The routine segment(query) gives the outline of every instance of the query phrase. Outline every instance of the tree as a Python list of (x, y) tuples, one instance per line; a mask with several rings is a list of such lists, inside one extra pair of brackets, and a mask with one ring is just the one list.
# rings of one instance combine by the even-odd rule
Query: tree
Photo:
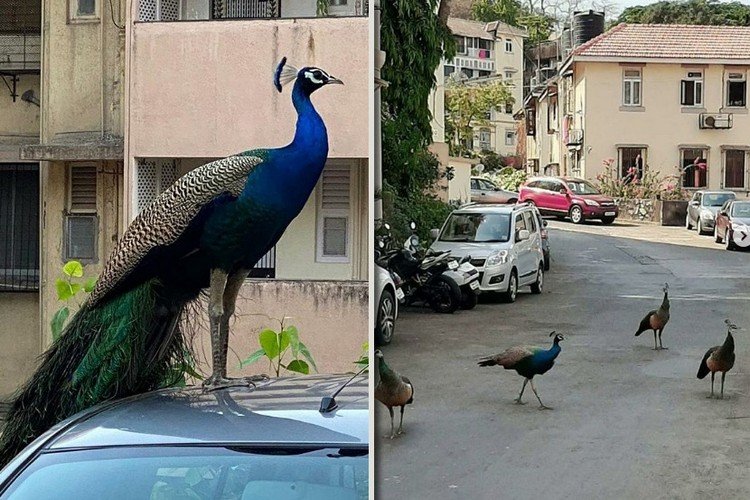
[(473, 136), (473, 127), (489, 125), (488, 115), (493, 108), (501, 107), (508, 103), (514, 102), (510, 92), (502, 81), (497, 80), (484, 84), (469, 84), (454, 82), (447, 84), (445, 95), (446, 129), (453, 132), (452, 137), (445, 137), (452, 150), (452, 154), (464, 154), (468, 152), (464, 145), (467, 138)]
[(750, 26), (750, 7), (739, 2), (720, 3), (716, 0), (688, 0), (686, 1), (661, 1), (650, 5), (629, 7), (624, 10), (616, 21), (634, 24), (690, 24), (744, 26)]
[(513, 26), (518, 26), (517, 22), (522, 10), (522, 4), (517, 0), (477, 0), (471, 7), (471, 11), (472, 19), (483, 22), (500, 21)]

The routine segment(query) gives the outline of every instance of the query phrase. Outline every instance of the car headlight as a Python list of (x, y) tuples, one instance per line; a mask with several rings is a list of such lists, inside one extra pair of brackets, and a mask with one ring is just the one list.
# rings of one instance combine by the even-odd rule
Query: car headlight
[(508, 254), (507, 250), (497, 250), (490, 253), (486, 261), (486, 266), (492, 266), (506, 263), (507, 261)]
[(597, 201), (589, 199), (584, 199), (584, 203), (589, 206), (599, 206), (599, 204)]
[(704, 219), (712, 219), (714, 218), (714, 214), (710, 211), (706, 210), (704, 210), (700, 212), (700, 217)]

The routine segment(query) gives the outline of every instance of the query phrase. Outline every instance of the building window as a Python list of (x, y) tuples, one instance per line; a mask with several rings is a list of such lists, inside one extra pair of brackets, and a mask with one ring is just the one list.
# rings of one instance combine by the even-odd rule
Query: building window
[(66, 260), (74, 259), (89, 262), (95, 261), (97, 257), (97, 234), (98, 230), (97, 201), (98, 188), (97, 183), (97, 167), (93, 165), (74, 165), (70, 167), (69, 186), (69, 198), (68, 213), (65, 217), (64, 254)]
[(456, 46), (457, 53), (465, 55), (467, 53), (466, 42), (466, 38), (462, 36), (455, 36)]
[(505, 104), (505, 113), (508, 114), (513, 114), (513, 103), (509, 101), (508, 100)]
[(0, 164), (0, 291), (10, 292), (35, 291), (39, 289), (39, 167), (35, 164)]
[(557, 129), (557, 96), (550, 96), (547, 111), (547, 130), (548, 134), (553, 134)]
[(489, 130), (483, 129), (480, 132), (480, 149), (488, 151), (491, 150), (491, 133)]
[(618, 162), (620, 178), (628, 182), (638, 179), (642, 179), (644, 172), (644, 160), (646, 152), (644, 148), (636, 147), (623, 147), (618, 149)]
[(702, 72), (698, 71), (693, 72), (688, 72), (686, 78), (681, 81), (681, 104), (684, 106), (693, 106), (697, 107), (703, 104), (702, 98), (703, 88), (703, 77)]
[(513, 51), (513, 44), (512, 39), (505, 39), (505, 49), (506, 53), (512, 53)]
[(491, 75), (491, 73), (490, 71), (482, 70), (476, 70), (478, 71), (478, 75), (480, 78), (485, 77), (487, 77)]
[(641, 70), (628, 69), (623, 71), (623, 106), (641, 106), (642, 80)]
[(97, 9), (96, 0), (69, 0), (70, 15), (70, 20), (88, 20), (97, 18)]
[(504, 75), (506, 80), (512, 80), (514, 75), (515, 74), (511, 71), (505, 71)]
[(746, 176), (745, 172), (746, 152), (743, 150), (727, 150), (725, 153), (724, 187), (729, 188), (744, 188)]
[(727, 83), (727, 101), (726, 105), (729, 107), (746, 107), (746, 79), (744, 73), (729, 73)]
[(515, 143), (515, 131), (511, 130), (506, 130), (505, 133), (505, 145), (508, 146), (513, 146)]
[(690, 188), (702, 188), (707, 186), (707, 169), (706, 150), (694, 148), (687, 148), (680, 151), (680, 158), (682, 170), (682, 177), (683, 187)]
[(473, 76), (473, 70), (469, 68), (462, 67), (460, 71), (463, 74), (468, 78), (472, 78)]
[(317, 223), (317, 262), (333, 262), (344, 263), (349, 262), (351, 189), (351, 165), (337, 162), (329, 162), (324, 169), (319, 188), (319, 199)]
[(453, 66), (447, 65), (445, 66), (444, 67), (444, 76), (449, 77), (447, 76), (451, 76), (455, 71), (455, 67)]

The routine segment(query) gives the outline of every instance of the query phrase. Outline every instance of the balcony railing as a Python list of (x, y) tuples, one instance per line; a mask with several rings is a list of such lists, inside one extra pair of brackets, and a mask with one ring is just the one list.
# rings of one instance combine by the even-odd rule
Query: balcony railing
[(302, 18), (351, 16), (368, 16), (369, 0), (213, 0), (202, 0), (187, 2), (183, 0), (140, 0), (138, 20), (142, 22), (196, 20), (245, 19)]
[(494, 61), (491, 59), (482, 59), (472, 58), (460, 56), (456, 56), (451, 63), (454, 67), (459, 68), (466, 68), (489, 71), (494, 71), (495, 67)]
[(582, 129), (570, 129), (568, 132), (567, 145), (579, 145), (583, 144), (583, 138), (584, 134)]
[(465, 54), (469, 57), (481, 59), (492, 59), (492, 51), (488, 49), (474, 48), (468, 48)]
[(40, 68), (41, 44), (41, 37), (39, 33), (0, 34), (0, 72), (37, 72)]

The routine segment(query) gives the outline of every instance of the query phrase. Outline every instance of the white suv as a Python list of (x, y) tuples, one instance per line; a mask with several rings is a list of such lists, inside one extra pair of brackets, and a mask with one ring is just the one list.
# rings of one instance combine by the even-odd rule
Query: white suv
[(512, 205), (475, 205), (465, 206), (452, 212), (444, 224), (441, 230), (433, 229), (432, 235), (435, 240), (430, 249), (436, 251), (449, 250), (454, 257), (471, 256), (471, 262), (480, 272), (480, 292), (501, 292), (508, 303), (515, 301), (519, 287), (530, 286), (532, 293), (541, 293), (544, 281), (544, 259), (542, 244), (541, 228), (534, 212), (534, 207), (528, 204)]

